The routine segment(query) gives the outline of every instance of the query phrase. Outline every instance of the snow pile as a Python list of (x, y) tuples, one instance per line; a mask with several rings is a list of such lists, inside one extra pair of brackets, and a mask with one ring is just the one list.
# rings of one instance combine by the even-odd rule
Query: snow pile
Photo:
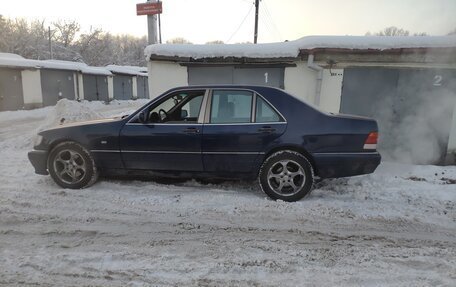
[[(86, 101), (81, 102), (73, 101), (66, 99), (60, 99), (57, 103), (53, 108), (48, 114), (45, 119), (43, 124), (39, 127), (38, 131), (40, 131), (63, 124), (83, 121), (94, 120), (102, 118), (102, 116), (91, 108), (92, 104)], [(101, 102), (95, 104), (102, 104)]]
[(174, 57), (187, 57), (195, 59), (224, 57), (273, 58), (294, 58), (298, 57), (300, 50), (307, 50), (321, 48), (356, 49), (371, 49), (380, 50), (406, 48), (435, 48), (456, 47), (456, 36), (413, 36), (402, 37), (396, 36), (392, 37), (386, 36), (308, 36), (297, 40), (279, 43), (251, 44), (232, 44), (210, 45), (176, 44), (157, 44), (148, 46), (145, 50), (146, 59), (150, 59), (151, 55)]

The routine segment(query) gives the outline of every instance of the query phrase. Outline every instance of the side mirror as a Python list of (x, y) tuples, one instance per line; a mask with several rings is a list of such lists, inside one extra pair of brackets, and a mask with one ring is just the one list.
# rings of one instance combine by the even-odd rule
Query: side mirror
[(188, 111), (186, 110), (181, 110), (181, 117), (180, 115), (181, 119), (183, 119), (188, 117)]
[(146, 123), (147, 122), (147, 118), (146, 111), (141, 111), (143, 112), (140, 112), (138, 116), (138, 120), (142, 123)]

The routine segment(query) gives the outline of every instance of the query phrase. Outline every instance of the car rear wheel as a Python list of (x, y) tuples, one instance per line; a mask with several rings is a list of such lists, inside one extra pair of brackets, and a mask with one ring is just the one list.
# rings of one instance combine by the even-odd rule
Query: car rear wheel
[(288, 150), (285, 150), (274, 153), (266, 159), (261, 168), (259, 175), (259, 182), (262, 189), (269, 197), (275, 200), (279, 199), (290, 202), (297, 201), (301, 199), (309, 193), (313, 185), (314, 175), (312, 166), (308, 160), (300, 153)]
[(51, 176), (58, 185), (65, 188), (75, 189), (79, 189), (87, 187), (95, 183), (98, 177), (98, 172), (93, 159), (89, 152), (82, 146), (74, 142), (64, 142), (57, 145), (51, 152), (48, 158), (48, 169)]

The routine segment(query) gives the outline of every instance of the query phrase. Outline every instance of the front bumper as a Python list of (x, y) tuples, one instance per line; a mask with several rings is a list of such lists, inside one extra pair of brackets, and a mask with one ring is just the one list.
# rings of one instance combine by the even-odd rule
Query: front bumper
[(381, 155), (377, 152), (362, 152), (358, 153), (318, 153), (312, 154), (316, 163), (318, 176), (322, 178), (332, 178), (353, 176), (365, 174), (373, 173), (380, 163), (381, 161)]
[(43, 150), (34, 150), (28, 153), (28, 157), (30, 161), (35, 169), (35, 173), (37, 174), (44, 175), (48, 175), (47, 166), (47, 162), (48, 152)]

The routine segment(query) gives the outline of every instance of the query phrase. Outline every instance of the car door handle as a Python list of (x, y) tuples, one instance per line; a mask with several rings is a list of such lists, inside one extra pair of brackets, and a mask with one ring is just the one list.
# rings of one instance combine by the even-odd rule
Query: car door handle
[(272, 133), (276, 131), (276, 129), (274, 128), (270, 128), (272, 127), (264, 126), (266, 127), (262, 127), (258, 129), (259, 132), (266, 133)]
[(187, 128), (183, 130), (184, 133), (193, 134), (199, 133), (199, 129), (195, 128), (190, 128), (192, 127), (188, 128)]

